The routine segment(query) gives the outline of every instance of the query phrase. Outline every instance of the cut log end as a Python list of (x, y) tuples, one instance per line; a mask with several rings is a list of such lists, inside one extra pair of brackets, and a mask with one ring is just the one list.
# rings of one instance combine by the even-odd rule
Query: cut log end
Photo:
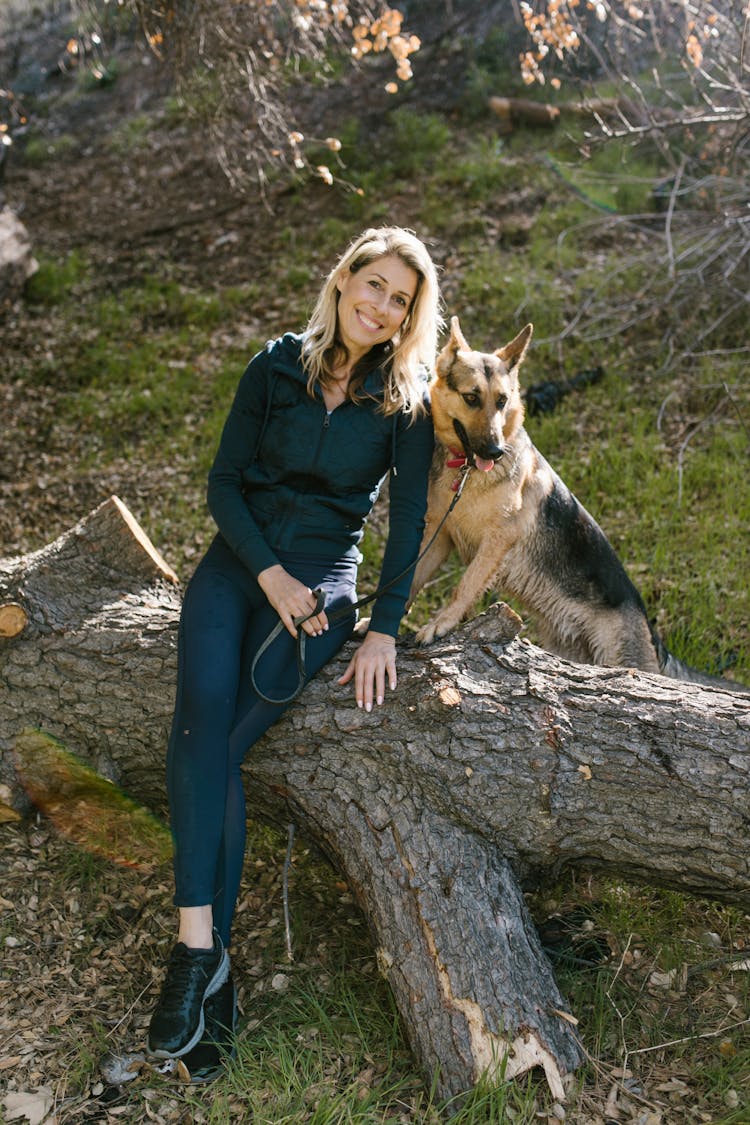
[(102, 553), (112, 556), (113, 561), (120, 565), (123, 559), (127, 560), (128, 570), (134, 574), (155, 575), (175, 584), (179, 584), (179, 578), (160, 553), (128, 508), (118, 496), (114, 495), (102, 504), (74, 529), (94, 540), (100, 539)]
[(28, 616), (25, 610), (20, 604), (12, 602), (0, 605), (0, 638), (12, 638), (18, 636), (26, 627), (28, 623)]

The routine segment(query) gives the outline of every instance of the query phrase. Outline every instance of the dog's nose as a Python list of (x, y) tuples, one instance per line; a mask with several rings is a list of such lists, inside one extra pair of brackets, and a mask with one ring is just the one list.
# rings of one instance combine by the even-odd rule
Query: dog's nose
[(504, 447), (496, 444), (488, 444), (482, 448), (475, 450), (482, 458), (495, 461), (502, 457), (504, 453)]

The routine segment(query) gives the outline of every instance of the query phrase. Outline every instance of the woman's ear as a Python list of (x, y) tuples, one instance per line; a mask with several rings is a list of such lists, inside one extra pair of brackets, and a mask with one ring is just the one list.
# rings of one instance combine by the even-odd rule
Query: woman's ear
[(336, 287), (340, 294), (342, 292), (344, 284), (346, 280), (350, 274), (350, 270), (344, 269), (339, 275), (336, 281)]

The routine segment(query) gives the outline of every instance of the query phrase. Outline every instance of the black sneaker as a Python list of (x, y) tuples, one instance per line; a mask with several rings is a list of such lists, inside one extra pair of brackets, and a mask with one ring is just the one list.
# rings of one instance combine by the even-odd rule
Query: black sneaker
[(213, 950), (193, 950), (180, 942), (175, 945), (170, 955), (166, 976), (157, 1006), (151, 1018), (148, 1036), (148, 1051), (158, 1058), (176, 1058), (186, 1054), (200, 1041), (204, 1030), (203, 1002), (221, 987), (229, 974), (229, 957), (218, 934), (215, 930)]
[(191, 1084), (207, 1083), (219, 1076), (222, 1071), (224, 1063), (236, 1055), (236, 1047), (234, 1035), (237, 1020), (236, 991), (231, 975), (217, 991), (207, 998), (204, 1005), (205, 1027), (202, 1038), (195, 1047), (182, 1057), (182, 1061), (189, 1071)]

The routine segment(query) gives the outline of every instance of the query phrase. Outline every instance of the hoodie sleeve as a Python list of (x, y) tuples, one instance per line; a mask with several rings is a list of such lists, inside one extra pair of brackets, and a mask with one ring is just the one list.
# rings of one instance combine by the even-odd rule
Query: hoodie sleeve
[(414, 567), (419, 553), (425, 522), (429, 470), (434, 448), (432, 419), (424, 414), (410, 423), (405, 419), (399, 419), (396, 450), (395, 471), (391, 473), (389, 485), (389, 528), (379, 585), (384, 585), (406, 568), (407, 572), (385, 593), (375, 603), (370, 624), (372, 630), (396, 636), (409, 594)]
[(243, 497), (244, 472), (252, 463), (270, 406), (270, 383), (273, 341), (251, 360), (242, 377), (222, 433), (218, 450), (208, 477), (207, 499), (209, 510), (220, 532), (232, 550), (255, 577), (264, 570), (278, 563), (278, 559), (265, 540)]

